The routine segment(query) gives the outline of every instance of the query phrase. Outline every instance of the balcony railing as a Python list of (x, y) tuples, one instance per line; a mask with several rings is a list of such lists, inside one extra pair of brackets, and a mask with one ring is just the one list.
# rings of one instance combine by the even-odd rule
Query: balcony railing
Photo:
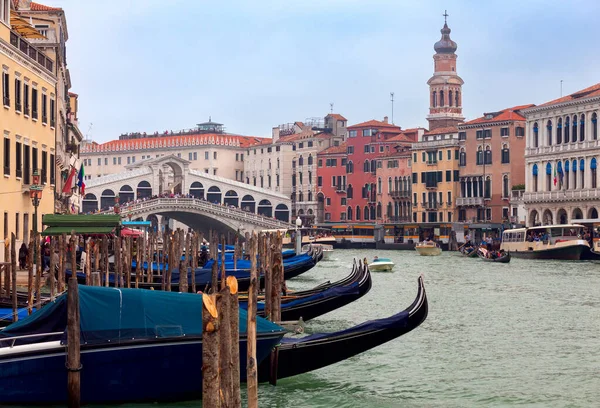
[(404, 222), (408, 222), (412, 221), (410, 216), (387, 216), (384, 220), (385, 223)]
[(585, 149), (593, 149), (600, 148), (600, 140), (585, 140), (587, 141), (580, 142), (570, 143), (572, 142), (549, 146), (535, 147), (531, 147), (526, 149), (526, 156), (533, 155), (556, 153), (577, 151)]
[(429, 166), (437, 165), (438, 162), (436, 161), (432, 161), (428, 160), (427, 162), (426, 160), (426, 164)]
[(461, 206), (467, 206), (471, 205), (474, 206), (483, 205), (483, 197), (458, 197), (456, 200), (456, 205), (460, 207)]
[(422, 205), (424, 209), (429, 210), (437, 210), (440, 206), (441, 208), (441, 204), (437, 202), (424, 202)]
[(346, 186), (344, 185), (340, 186), (336, 186), (335, 189), (336, 187), (336, 193), (346, 193), (347, 191)]
[(411, 195), (411, 191), (409, 190), (395, 190), (389, 192), (389, 195), (394, 198), (410, 198)]
[(10, 44), (19, 50), (28, 57), (46, 70), (52, 73), (53, 72), (54, 62), (50, 59), (44, 54), (38, 50), (17, 34), (11, 31), (10, 36)]
[(582, 189), (580, 190), (568, 190), (545, 192), (527, 192), (523, 194), (523, 200), (526, 202), (538, 202), (567, 201), (575, 199), (588, 200), (600, 199), (600, 189)]

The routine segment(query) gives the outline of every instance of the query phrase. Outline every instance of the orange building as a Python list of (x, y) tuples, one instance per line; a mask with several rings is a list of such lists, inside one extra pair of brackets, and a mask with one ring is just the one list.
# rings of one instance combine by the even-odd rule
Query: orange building
[(457, 203), (459, 221), (475, 222), (479, 221), (502, 223), (509, 219), (509, 202), (512, 186), (525, 183), (525, 128), (526, 120), (520, 111), (535, 105), (521, 105), (495, 112), (486, 113), (481, 117), (458, 126), (460, 145), (459, 155), (460, 177), (460, 193)]

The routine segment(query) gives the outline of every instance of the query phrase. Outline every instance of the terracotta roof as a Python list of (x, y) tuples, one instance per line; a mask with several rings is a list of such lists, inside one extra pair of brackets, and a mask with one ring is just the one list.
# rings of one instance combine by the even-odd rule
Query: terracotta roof
[(339, 114), (338, 114), (331, 113), (326, 116), (329, 117), (333, 118), (337, 120), (341, 120), (346, 121), (347, 119), (341, 115)]
[(68, 92), (68, 95), (74, 97), (78, 97), (78, 94), (72, 92)]
[(458, 128), (455, 126), (450, 126), (448, 127), (438, 128), (434, 130), (428, 131), (425, 132), (424, 135), (438, 135), (458, 132)]
[(284, 142), (292, 142), (300, 140), (305, 139), (311, 138), (315, 136), (315, 132), (309, 128), (298, 133), (293, 134), (279, 137), (279, 141)]
[(182, 147), (199, 145), (219, 145), (246, 148), (258, 145), (272, 143), (272, 139), (249, 136), (243, 136), (227, 134), (219, 134), (209, 133), (207, 134), (201, 134), (157, 137), (150, 137), (135, 139), (115, 140), (94, 146), (90, 149), (85, 148), (85, 151), (107, 151), (159, 149), (161, 148)]
[(397, 135), (386, 140), (388, 142), (410, 142), (408, 143), (416, 142), (416, 138), (411, 138), (413, 137), (407, 136), (404, 132)]
[(392, 128), (397, 129), (398, 132), (402, 129), (399, 126), (381, 121), (375, 120), (374, 119), (368, 121), (353, 125), (348, 127), (348, 129), (363, 127), (385, 128)]
[[(509, 108), (496, 112), (483, 114), (485, 116), (464, 123), (464, 125), (471, 125), (481, 123), (506, 122), (504, 121), (524, 121), (525, 117), (520, 114), (520, 110), (528, 108), (535, 106), (534, 104), (529, 104), (527, 105), (522, 105)], [(486, 116), (490, 114), (494, 116), (488, 120)]]
[(60, 8), (52, 7), (33, 2), (31, 2), (30, 6), (30, 10), (33, 11), (62, 11), (62, 8)]
[(547, 102), (537, 106), (544, 106), (551, 105), (574, 100), (582, 98), (587, 98), (596, 96), (600, 96), (600, 83), (598, 83), (582, 90), (576, 92), (572, 94)]
[(335, 154), (339, 154), (346, 153), (347, 151), (347, 143), (342, 143), (341, 145), (335, 146), (330, 147), (318, 153), (318, 155)]

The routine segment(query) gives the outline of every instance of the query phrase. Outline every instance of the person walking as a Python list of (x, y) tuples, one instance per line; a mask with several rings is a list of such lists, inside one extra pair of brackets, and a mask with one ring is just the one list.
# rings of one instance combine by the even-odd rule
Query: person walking
[(19, 250), (18, 256), (19, 262), (19, 266), (21, 270), (24, 270), (26, 267), (28, 255), (28, 249), (26, 244), (24, 243), (23, 242)]

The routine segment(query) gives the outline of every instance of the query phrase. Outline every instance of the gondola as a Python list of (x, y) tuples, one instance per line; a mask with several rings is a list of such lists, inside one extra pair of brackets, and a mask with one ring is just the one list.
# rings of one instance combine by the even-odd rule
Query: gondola
[(501, 256), (496, 258), (487, 258), (485, 254), (482, 251), (486, 250), (482, 248), (478, 250), (477, 249), (477, 254), (480, 259), (486, 262), (508, 263), (510, 262), (511, 258), (510, 253), (506, 252)]
[[(307, 321), (342, 307), (364, 296), (371, 288), (372, 283), (371, 279), (371, 275), (366, 265), (359, 265), (355, 262), (352, 275), (353, 279), (349, 282), (324, 288), (302, 295), (292, 294), (292, 298), (282, 300), (281, 307), (281, 321), (287, 321), (302, 320)], [(264, 302), (259, 302), (257, 306), (257, 314), (263, 318), (265, 315), (265, 306)], [(240, 307), (246, 309), (247, 305), (247, 301), (240, 301)]]
[(280, 345), (276, 348), (277, 364), (272, 367), (269, 359), (265, 359), (259, 366), (258, 373), (259, 381), (275, 383), (277, 379), (285, 378), (301, 374), (334, 364), (371, 349), (403, 335), (418, 327), (426, 318), (428, 314), (428, 304), (422, 276), (418, 280), (418, 291), (416, 299), (407, 309), (390, 317), (369, 321), (354, 327), (334, 333), (316, 334), (300, 338), (283, 338)]
[[(81, 346), (81, 404), (100, 404), (147, 401), (171, 401), (199, 399), (202, 395), (202, 296), (195, 294), (79, 286), (79, 303)], [(0, 331), (0, 405), (48, 405), (67, 406), (67, 371), (65, 367), (67, 311), (67, 294), (65, 293), (33, 315)], [(256, 351), (258, 363), (267, 356), (286, 332), (283, 328), (257, 316), (257, 337)], [(247, 345), (247, 312), (239, 309), (240, 379), (245, 382)]]
[(478, 249), (477, 247), (473, 247), (473, 250), (469, 252), (468, 252), (463, 248), (460, 249), (460, 251), (463, 257), (470, 258), (476, 258)]

